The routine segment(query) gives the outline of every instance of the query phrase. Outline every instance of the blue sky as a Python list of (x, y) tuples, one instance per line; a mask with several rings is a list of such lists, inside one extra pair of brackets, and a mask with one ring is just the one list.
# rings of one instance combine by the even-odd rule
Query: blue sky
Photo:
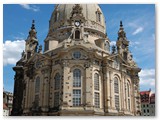
[[(102, 10), (106, 19), (106, 23), (107, 33), (112, 45), (116, 43), (117, 37), (117, 33), (119, 29), (119, 23), (122, 19), (127, 38), (130, 42), (130, 48), (129, 48), (133, 55), (134, 59), (138, 65), (142, 70), (139, 75), (140, 77), (140, 90), (147, 90), (150, 88), (155, 92), (155, 5), (153, 4), (113, 4), (99, 4)], [(20, 5), (16, 4), (12, 5), (13, 4), (4, 4), (3, 7), (3, 65), (3, 81), (4, 89), (11, 92), (13, 91), (14, 81), (14, 72), (12, 69), (18, 59), (20, 59), (21, 53), (24, 48), (24, 41), (27, 37), (31, 26), (32, 20), (34, 18), (36, 26), (38, 41), (39, 39), (39, 44), (43, 45), (43, 42), (48, 32), (49, 20), (54, 9), (54, 5), (48, 4), (28, 4), (24, 5), (24, 4)]]

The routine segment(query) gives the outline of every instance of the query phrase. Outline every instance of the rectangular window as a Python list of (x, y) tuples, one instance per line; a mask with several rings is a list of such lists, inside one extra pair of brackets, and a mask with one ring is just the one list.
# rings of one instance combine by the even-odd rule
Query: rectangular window
[(149, 113), (149, 109), (147, 109), (147, 113)]
[(73, 87), (81, 87), (81, 73), (79, 69), (76, 69), (73, 74)]
[(61, 77), (59, 73), (56, 73), (55, 78), (54, 76), (55, 82), (54, 89), (56, 90), (60, 89), (60, 83)]
[(146, 113), (145, 109), (144, 108), (144, 113)]
[(101, 13), (97, 13), (98, 22), (101, 22)]
[(119, 109), (119, 95), (115, 95), (115, 105), (116, 109)]
[(130, 99), (128, 99), (128, 108), (130, 111)]
[(99, 93), (95, 92), (94, 99), (95, 103), (94, 101), (95, 105), (95, 107), (98, 108), (100, 108), (100, 100)]
[(73, 106), (80, 106), (81, 104), (81, 90), (73, 90)]
[(55, 92), (54, 95), (54, 107), (60, 106), (59, 105), (59, 92)]
[(94, 88), (95, 90), (99, 90), (99, 76), (96, 72), (94, 75)]
[(119, 93), (118, 81), (115, 81), (114, 84), (114, 91), (115, 93)]
[(39, 105), (39, 95), (35, 95), (35, 106), (38, 107)]
[(35, 93), (39, 93), (40, 89), (40, 81), (39, 77), (37, 77), (35, 85)]

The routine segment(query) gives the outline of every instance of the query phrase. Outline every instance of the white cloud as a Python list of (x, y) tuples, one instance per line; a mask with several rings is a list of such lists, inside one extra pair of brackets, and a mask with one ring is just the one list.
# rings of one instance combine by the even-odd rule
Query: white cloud
[(6, 40), (4, 44), (3, 42), (3, 64), (4, 66), (10, 64), (11, 64), (15, 65), (17, 61), (21, 58), (21, 54), (25, 47), (25, 41), (23, 40), (19, 40), (13, 41), (7, 40), (7, 42)]
[(134, 35), (135, 35), (143, 31), (143, 27), (139, 27), (131, 34)]
[(146, 89), (155, 87), (155, 69), (145, 69), (141, 70), (141, 71), (139, 75), (140, 77), (140, 85), (144, 87), (148, 87)]
[(111, 41), (110, 44), (110, 46), (116, 45), (116, 41)]
[(131, 46), (138, 45), (141, 43), (137, 41), (130, 41), (130, 44)]
[(19, 5), (25, 9), (30, 10), (31, 10), (35, 12), (40, 11), (39, 7), (38, 7), (34, 5), (25, 4), (21, 4)]

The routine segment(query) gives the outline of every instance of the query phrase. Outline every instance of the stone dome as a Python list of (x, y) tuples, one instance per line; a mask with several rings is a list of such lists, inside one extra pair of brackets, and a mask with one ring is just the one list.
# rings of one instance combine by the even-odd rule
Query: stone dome
[(74, 16), (72, 16), (74, 12), (76, 13), (80, 12), (81, 16), (83, 17), (85, 21), (84, 22), (84, 26), (85, 28), (94, 29), (104, 34), (106, 33), (106, 31), (105, 18), (101, 9), (99, 5), (97, 4), (60, 4), (56, 5), (54, 10), (51, 16), (49, 26), (50, 31), (54, 31), (65, 26), (71, 26), (71, 23), (68, 21)]

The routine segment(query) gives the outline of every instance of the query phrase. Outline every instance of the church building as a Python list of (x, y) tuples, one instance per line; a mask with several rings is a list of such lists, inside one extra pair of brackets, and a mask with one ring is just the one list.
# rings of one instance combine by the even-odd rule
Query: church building
[(39, 45), (34, 19), (27, 38), (25, 41), (25, 49), (22, 54), (21, 58), (13, 69), (15, 72), (14, 94), (12, 115), (17, 116), (83, 116), (139, 116), (141, 112), (140, 96), (139, 89), (139, 78), (138, 74), (141, 70), (134, 61), (131, 53), (129, 50), (129, 42), (127, 39), (123, 26), (122, 21), (120, 21), (120, 25), (117, 37), (116, 45), (111, 47), (110, 45), (110, 41), (107, 35), (105, 17), (99, 5), (95, 4), (60, 4), (56, 5), (49, 21), (49, 28), (47, 36), (44, 42), (44, 50), (42, 53), (42, 45)]

